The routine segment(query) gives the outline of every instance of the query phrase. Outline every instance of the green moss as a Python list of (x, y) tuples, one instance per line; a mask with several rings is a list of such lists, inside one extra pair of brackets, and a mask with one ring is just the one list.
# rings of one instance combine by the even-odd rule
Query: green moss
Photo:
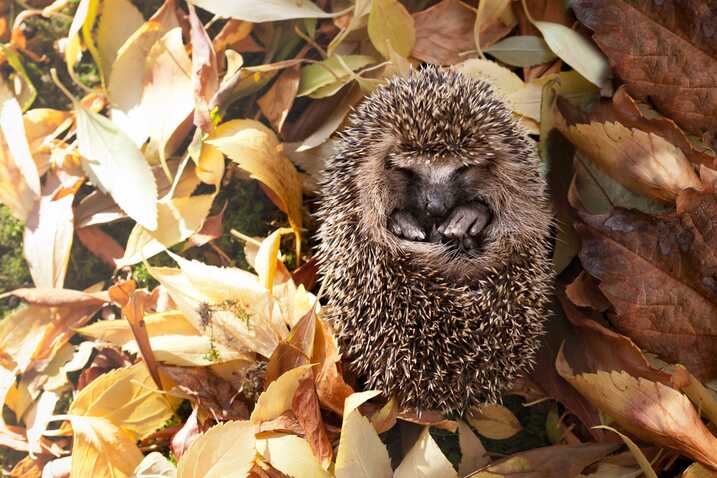
[[(23, 256), (22, 245), (24, 228), (21, 222), (14, 218), (7, 207), (0, 205), (0, 293), (11, 290), (31, 284), (31, 277), (26, 263)], [(17, 299), (11, 298), (0, 301), (0, 319), (6, 315), (18, 305)]]

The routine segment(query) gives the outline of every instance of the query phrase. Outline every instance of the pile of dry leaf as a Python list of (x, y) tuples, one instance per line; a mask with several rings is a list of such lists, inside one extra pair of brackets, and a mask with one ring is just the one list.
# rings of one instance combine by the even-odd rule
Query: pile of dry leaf
[[(403, 0), (203, 0), (155, 2), (147, 19), (147, 3), (124, 0), (60, 0), (0, 3), (7, 38), (0, 51), (4, 80), (0, 86), (0, 201), (24, 227), (24, 254), (35, 286), (5, 293), (24, 303), (0, 322), (0, 447), (12, 477), (427, 477), (558, 477), (717, 476), (717, 214), (715, 144), (717, 125), (717, 11), (713, 3), (696, 0), (577, 0), (567, 9), (563, 0)], [(557, 219), (554, 264), (557, 273), (555, 310), (534, 374), (514, 388), (524, 407), (548, 404), (544, 446), (504, 456), (486, 450), (481, 443), (515, 436), (523, 427), (512, 411), (499, 404), (473, 410), (463, 419), (401, 408), (377, 391), (363, 391), (344, 371), (331, 327), (323, 321), (311, 251), (317, 175), (348, 112), (373, 88), (421, 63), (441, 64), (493, 82), (526, 128), (534, 135), (550, 182)], [(255, 180), (284, 216), (267, 238), (257, 238), (225, 227), (221, 190)], [(116, 272), (84, 291), (64, 288), (73, 241), (78, 241)], [(25, 25), (35, 17), (68, 19), (69, 28), (51, 52), (34, 50)], [(24, 64), (47, 64), (44, 81), (67, 97), (68, 110), (36, 108), (38, 90)], [(243, 243), (250, 270), (239, 269), (216, 242), (231, 235)], [(150, 272), (156, 287), (139, 288), (135, 275), (140, 265)], [(112, 224), (130, 224), (128, 239), (117, 240)], [(61, 71), (51, 70), (51, 55), (61, 58)], [(172, 267), (155, 265), (159, 255)]]

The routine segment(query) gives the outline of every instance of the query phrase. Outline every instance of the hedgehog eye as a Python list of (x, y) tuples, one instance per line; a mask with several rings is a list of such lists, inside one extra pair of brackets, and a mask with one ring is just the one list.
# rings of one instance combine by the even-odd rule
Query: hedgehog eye
[(469, 170), (473, 168), (473, 166), (467, 165), (463, 165), (454, 172), (454, 175), (457, 176), (461, 176), (468, 172)]
[(400, 173), (409, 179), (413, 179), (417, 177), (417, 176), (416, 172), (410, 169), (401, 167), (397, 167), (393, 169)]

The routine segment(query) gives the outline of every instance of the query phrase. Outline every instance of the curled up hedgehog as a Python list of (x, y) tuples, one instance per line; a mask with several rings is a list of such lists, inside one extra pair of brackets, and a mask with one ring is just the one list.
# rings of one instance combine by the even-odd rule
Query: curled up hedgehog
[(342, 352), (352, 371), (364, 379), (367, 387), (397, 398), (402, 405), (460, 413), (475, 405), (498, 400), (502, 392), (531, 367), (542, 336), (552, 282), (548, 237), (552, 216), (534, 145), (490, 85), (455, 71), (426, 67), (376, 89), (355, 111), (323, 176), (319, 236), (320, 268), (328, 297), (327, 319), (336, 327)]

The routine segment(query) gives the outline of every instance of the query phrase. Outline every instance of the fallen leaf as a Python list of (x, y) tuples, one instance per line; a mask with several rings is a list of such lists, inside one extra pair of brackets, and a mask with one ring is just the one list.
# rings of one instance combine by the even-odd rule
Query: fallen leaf
[(706, 467), (698, 463), (694, 463), (685, 470), (681, 476), (681, 478), (713, 478), (717, 477), (717, 472)]
[(337, 48), (348, 35), (352, 32), (358, 30), (367, 26), (368, 18), (371, 8), (371, 0), (356, 0), (354, 3), (350, 19), (346, 25), (331, 41), (327, 48), (327, 53), (329, 56), (333, 56)]
[(414, 19), (402, 4), (397, 0), (372, 0), (368, 21), (368, 35), (373, 45), (385, 58), (390, 58), (388, 44), (397, 53), (404, 57), (408, 57), (415, 46), (416, 40), (416, 31)]
[(254, 464), (256, 452), (253, 425), (247, 421), (231, 421), (216, 425), (195, 440), (187, 451), (178, 462), (176, 478), (240, 478), (245, 477)]
[(73, 431), (73, 446), (71, 478), (95, 477), (100, 478), (119, 478), (130, 477), (143, 458), (142, 452), (138, 449), (132, 436), (106, 418), (91, 416), (73, 416), (71, 419)]
[(42, 288), (21, 288), (1, 295), (0, 298), (12, 295), (17, 297), (33, 305), (48, 306), (75, 306), (77, 307), (94, 305), (99, 306), (106, 302), (110, 302), (110, 296), (105, 292), (94, 292), (90, 293), (76, 290), (66, 289)]
[(506, 36), (517, 25), (517, 20), (512, 9), (512, 2), (509, 0), (484, 0), (479, 3), (474, 25), (474, 39), (477, 49), (480, 50), (493, 44), (497, 41)]
[(411, 53), (413, 57), (425, 62), (442, 65), (446, 65), (458, 63), (466, 59), (465, 53), (475, 50), (475, 42), (473, 34), (473, 29), (475, 22), (475, 11), (459, 0), (443, 0), (433, 6), (414, 14), (416, 40)]
[(189, 16), (192, 50), (192, 80), (194, 92), (194, 124), (206, 132), (212, 131), (214, 125), (211, 116), (209, 103), (219, 88), (218, 67), (218, 60), (212, 42), (203, 25), (197, 15), (192, 3), (188, 1)]
[(449, 478), (458, 476), (455, 470), (431, 436), (428, 427), (425, 427), (418, 439), (395, 471), (394, 478), (412, 478), (416, 477), (427, 478)]
[(616, 309), (617, 314), (610, 318), (618, 330), (633, 339), (638, 345), (671, 361), (682, 363), (699, 378), (713, 378), (717, 372), (714, 362), (713, 320), (717, 299), (712, 277), (714, 240), (717, 240), (710, 227), (713, 208), (717, 208), (717, 201), (712, 195), (686, 190), (677, 199), (677, 213), (655, 217), (635, 211), (616, 209), (614, 213), (603, 215), (581, 215), (583, 222), (576, 227), (583, 241), (580, 257), (583, 265), (589, 273), (601, 281), (600, 289)]
[(599, 370), (595, 373), (575, 374), (561, 352), (556, 361), (556, 367), (561, 376), (567, 380), (584, 396), (599, 409), (608, 414), (623, 428), (640, 439), (674, 449), (712, 467), (717, 466), (717, 440), (702, 423), (698, 414), (686, 396), (675, 390), (658, 382), (633, 377), (624, 371), (607, 372)]
[(459, 476), (465, 477), (480, 468), (489, 463), (490, 459), (480, 440), (465, 422), (458, 420), (458, 426), (459, 444), (461, 452), (461, 460), (458, 468)]
[(177, 469), (165, 456), (160, 453), (155, 451), (150, 453), (144, 457), (142, 461), (135, 469), (131, 478), (176, 478)]
[(174, 0), (166, 0), (150, 19), (131, 35), (118, 51), (108, 83), (108, 96), (111, 106), (110, 115), (114, 123), (131, 138), (135, 145), (139, 147), (146, 141), (149, 135), (152, 118), (146, 114), (142, 105), (143, 86), (145, 75), (145, 68), (147, 57), (154, 44), (168, 32), (179, 25), (176, 14), (176, 5)]
[(293, 397), (291, 408), (303, 430), (305, 438), (310, 446), (314, 457), (318, 459), (324, 469), (328, 469), (333, 460), (333, 449), (325, 428), (320, 410), (318, 397), (316, 393), (313, 377), (308, 377), (300, 380)]
[(139, 224), (134, 227), (127, 242), (124, 256), (117, 261), (117, 268), (138, 263), (151, 257), (188, 238), (200, 229), (209, 212), (214, 198), (213, 194), (202, 195), (163, 200), (157, 203), (158, 213), (156, 230), (149, 230)]
[(556, 58), (555, 54), (551, 51), (546, 42), (541, 38), (534, 36), (521, 36), (511, 36), (492, 45), (484, 49), (483, 51), (492, 55), (504, 63), (514, 66), (526, 67), (549, 62)]
[(252, 424), (258, 425), (265, 421), (271, 420), (277, 417), (286, 411), (292, 409), (293, 398), (297, 390), (302, 379), (310, 374), (311, 365), (305, 365), (293, 369), (287, 372), (282, 375), (269, 385), (265, 392), (260, 395), (251, 414), (250, 420)]
[[(301, 78), (297, 96), (308, 96), (315, 99), (321, 98), (332, 95), (353, 79), (351, 72), (376, 62), (375, 58), (365, 55), (348, 55), (340, 57), (335, 56), (314, 64), (306, 66), (301, 69)], [(351, 71), (347, 71), (344, 65), (348, 66)]]
[(55, 199), (56, 194), (63, 189), (60, 176), (55, 171), (48, 173), (44, 184), (41, 197), (28, 216), (23, 238), (23, 252), (35, 285), (44, 288), (63, 288), (73, 240), (74, 231), (72, 203), (74, 199), (74, 193), (68, 194), (59, 199)]
[(706, 2), (668, 2), (655, 5), (652, 1), (641, 0), (628, 2), (621, 0), (602, 2), (591, 0), (578, 0), (571, 5), (578, 19), (594, 32), (593, 38), (609, 59), (611, 68), (626, 85), (630, 93), (640, 98), (649, 98), (658, 109), (688, 131), (698, 133), (717, 130), (717, 90), (713, 86), (712, 80), (717, 74), (717, 68), (711, 23), (713, 16)]
[(98, 226), (91, 226), (74, 230), (83, 246), (86, 248), (99, 259), (106, 264), (113, 268), (116, 268), (116, 261), (123, 257), (125, 252), (123, 247), (116, 242), (113, 237), (106, 233)]
[(329, 327), (323, 320), (317, 319), (315, 339), (313, 350), (312, 363), (319, 363), (318, 367), (313, 368), (318, 396), (322, 404), (336, 413), (343, 413), (345, 401), (355, 391), (344, 380), (338, 369), (340, 357), (336, 340)]
[(41, 192), (39, 176), (28, 145), (20, 105), (3, 83), (0, 87), (0, 92), (2, 103), (0, 107), (0, 130), (2, 134), (0, 138), (0, 202), (9, 208), (14, 217), (23, 222), (26, 220)]
[(262, 456), (275, 468), (286, 475), (299, 478), (329, 478), (331, 475), (321, 467), (319, 463), (312, 454), (311, 449), (306, 440), (294, 435), (277, 434), (273, 434), (265, 438), (257, 440), (257, 449)]
[(300, 3), (290, 0), (271, 0), (257, 4), (251, 0), (238, 0), (228, 3), (222, 0), (192, 0), (193, 4), (221, 17), (238, 19), (256, 23), (303, 18), (326, 18), (333, 15), (318, 8), (312, 1), (305, 0)]
[(488, 404), (472, 409), (467, 418), (470, 424), (482, 435), (491, 439), (498, 440), (510, 438), (521, 431), (522, 427), (520, 423), (510, 410), (505, 407), (498, 404)]
[(269, 121), (271, 125), (276, 131), (280, 132), (297, 95), (301, 78), (298, 67), (292, 67), (283, 71), (265, 94), (256, 101), (258, 105), (264, 115)]
[(79, 392), (70, 406), (68, 414), (75, 417), (96, 418), (107, 421), (123, 430), (141, 438), (150, 434), (162, 426), (174, 414), (174, 403), (159, 391), (154, 384), (145, 364), (141, 362), (133, 366), (114, 370), (101, 376)]
[(381, 441), (375, 429), (366, 418), (355, 409), (344, 414), (341, 431), (341, 436), (336, 457), (335, 474), (337, 478), (390, 478), (393, 474), (390, 459), (386, 447)]
[(627, 436), (612, 427), (606, 426), (600, 426), (599, 428), (607, 429), (619, 435), (620, 437), (625, 443), (643, 472), (647, 478), (657, 478), (657, 475), (651, 465), (650, 462), (636, 443)]
[(297, 257), (300, 257), (300, 250), (302, 219), (302, 200), (300, 179), (294, 166), (284, 155), (279, 142), (274, 132), (259, 122), (248, 120), (232, 120), (222, 124), (216, 128), (212, 137), (206, 142), (215, 147), (235, 162), (253, 177), (268, 187), (276, 196), (277, 205), (288, 215), (289, 221), (296, 237)]
[(77, 134), (83, 169), (95, 186), (105, 193), (110, 194), (117, 204), (132, 218), (149, 230), (157, 230), (157, 187), (150, 168), (143, 155), (134, 143), (108, 118), (86, 109), (77, 103), (75, 107), (77, 122)]
[(571, 301), (576, 305), (582, 307), (589, 307), (600, 312), (604, 312), (610, 307), (610, 303), (599, 289), (599, 282), (584, 271), (581, 271), (577, 278), (570, 284), (565, 289), (566, 294)]
[(621, 444), (607, 444), (588, 443), (576, 445), (558, 445), (534, 449), (514, 454), (487, 466), (475, 473), (470, 475), (470, 478), (492, 478), (520, 476), (522, 478), (536, 478), (558, 476), (576, 476), (586, 467), (619, 448)]
[[(155, 42), (149, 51), (145, 62), (142, 94), (140, 107), (143, 113), (152, 119), (148, 124), (150, 143), (158, 151), (160, 160), (163, 165), (184, 139), (192, 125), (189, 119), (194, 110), (195, 103), (192, 76), (192, 63), (183, 45), (181, 27), (174, 27)], [(166, 99), (172, 97), (172, 102)]]
[(588, 124), (578, 124), (570, 126), (560, 126), (561, 130), (572, 143), (609, 175), (633, 191), (663, 202), (672, 202), (681, 190), (689, 188), (699, 189), (702, 183), (682, 151), (661, 137), (641, 130), (628, 128), (619, 123), (613, 122), (602, 123), (592, 122)]
[(113, 65), (120, 49), (131, 36), (141, 27), (144, 22), (142, 15), (136, 7), (128, 0), (105, 0), (102, 4), (100, 17), (97, 28), (97, 45), (102, 65), (101, 70), (104, 76), (105, 81), (109, 81)]

